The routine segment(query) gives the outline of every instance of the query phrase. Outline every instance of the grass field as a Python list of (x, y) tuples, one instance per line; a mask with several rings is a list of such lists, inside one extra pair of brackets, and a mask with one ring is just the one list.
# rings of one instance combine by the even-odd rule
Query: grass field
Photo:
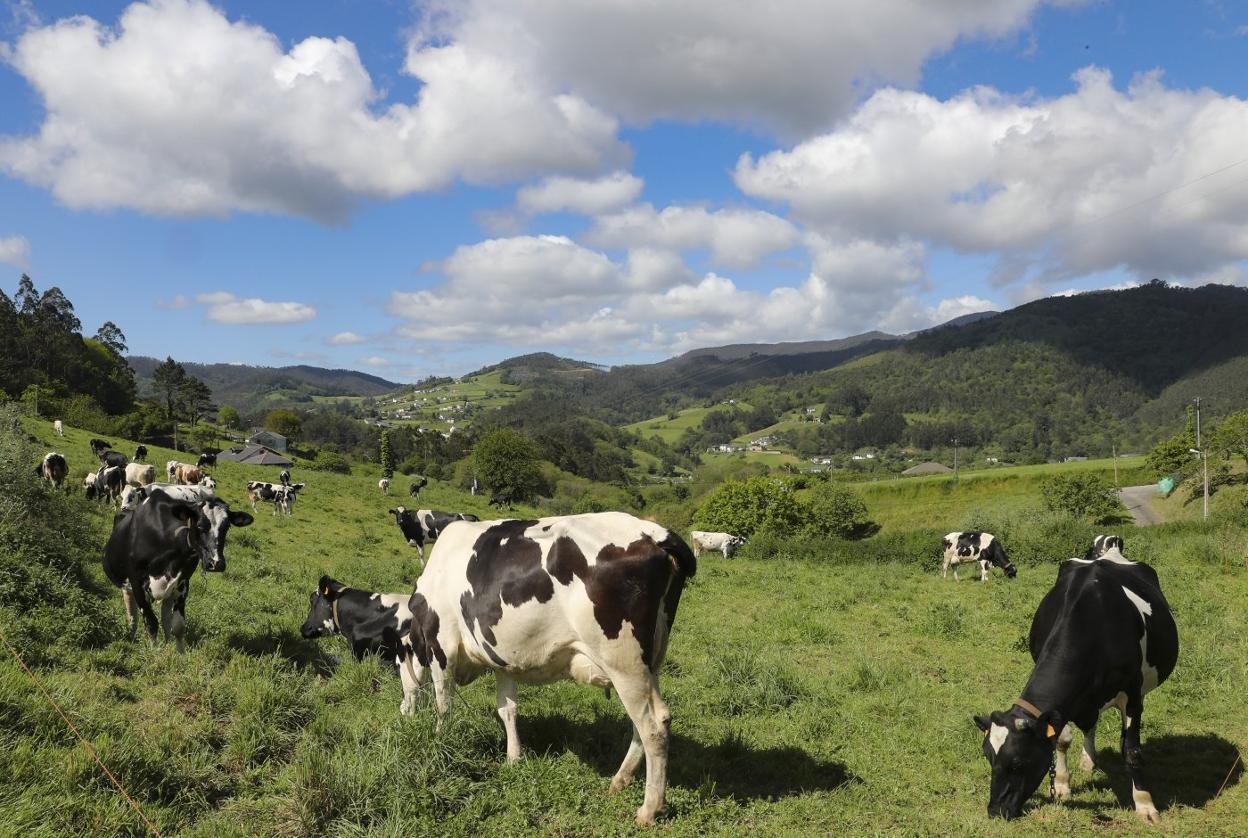
[[(676, 442), (682, 435), (686, 429), (699, 426), (707, 414), (713, 410), (728, 407), (723, 405), (713, 405), (715, 406), (690, 408), (680, 410), (675, 418), (660, 416), (623, 426), (625, 430), (632, 431), (647, 437), (657, 437), (670, 444)], [(750, 405), (738, 402), (735, 407), (742, 410), (751, 410)]]
[[(519, 728), (526, 759), (508, 767), (490, 677), (462, 688), (448, 726), (436, 734), (428, 695), (415, 718), (398, 716), (399, 680), (375, 662), (354, 663), (341, 641), (306, 642), (298, 634), (315, 581), (323, 571), (359, 588), (408, 591), (420, 566), (385, 511), (402, 498), (378, 493), (374, 471), (338, 477), (295, 467), (295, 479), (308, 484), (290, 519), (261, 510), (253, 527), (231, 532), (227, 573), (195, 578), (188, 603), (189, 651), (124, 641), (120, 597), (91, 569), (114, 608), (109, 641), (39, 675), (164, 834), (193, 835), (990, 835), (1248, 835), (1248, 790), (1234, 771), (1222, 796), (1213, 799), (1248, 736), (1241, 695), (1248, 675), (1248, 589), (1242, 527), (1180, 523), (1125, 533), (1129, 554), (1156, 566), (1179, 624), (1182, 646), (1177, 672), (1145, 702), (1144, 748), (1164, 824), (1152, 830), (1136, 822), (1116, 743), (1117, 717), (1107, 713), (1101, 724), (1101, 772), (1073, 774), (1074, 801), (1059, 807), (1037, 795), (1020, 822), (992, 822), (985, 814), (989, 773), (971, 715), (1009, 706), (1031, 670), (1024, 640), (1032, 612), (1055, 575), (1054, 561), (1080, 551), (1092, 529), (1033, 512), (1019, 486), (1035, 481), (1001, 474), (963, 481), (952, 491), (929, 479), (858, 486), (887, 527), (880, 541), (863, 543), (864, 561), (795, 560), (744, 553), (732, 562), (706, 554), (681, 603), (662, 683), (673, 714), (668, 813), (653, 831), (632, 825), (641, 786), (610, 796), (606, 788), (630, 738), (626, 715), (600, 691), (570, 684), (521, 688)], [(0, 833), (36, 836), (142, 834), (141, 825), (10, 658), (0, 668)], [(955, 583), (938, 579), (938, 533), (968, 525), (973, 518), (992, 524), (1015, 549), (1018, 579)], [(246, 479), (273, 479), (270, 470), (221, 464), (219, 493), (238, 508)], [(485, 513), (482, 501), (433, 482), (420, 505)], [(84, 434), (73, 429), (54, 446), (68, 455), (76, 484), (91, 459)], [(111, 515), (102, 507), (91, 514), (102, 544)], [(50, 447), (51, 429), (41, 421), (27, 427)], [(155, 463), (184, 455), (152, 450)]]

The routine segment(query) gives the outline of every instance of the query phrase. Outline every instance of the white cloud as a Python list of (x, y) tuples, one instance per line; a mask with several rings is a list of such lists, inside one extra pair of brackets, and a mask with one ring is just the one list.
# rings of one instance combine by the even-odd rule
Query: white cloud
[(925, 329), (940, 325), (965, 315), (988, 311), (1000, 311), (1003, 307), (989, 300), (972, 295), (962, 295), (957, 297), (942, 299), (935, 306), (924, 305), (915, 297), (905, 297), (885, 316), (880, 325), (887, 331), (899, 334)]
[(188, 297), (182, 294), (178, 294), (170, 299), (158, 299), (156, 303), (157, 308), (164, 310), (181, 310), (190, 307), (192, 303)]
[(386, 358), (378, 356), (370, 356), (368, 357), (360, 358), (359, 362), (368, 366), (377, 367), (388, 367), (392, 363)]
[(384, 105), (352, 41), (311, 36), (284, 52), (279, 39), (256, 24), (230, 20), (204, 0), (154, 0), (129, 5), (114, 30), (84, 15), (29, 29), (12, 48), (8, 60), (41, 97), (48, 114), (35, 136), (0, 138), (0, 171), (49, 188), (61, 202), (75, 208), (133, 207), (157, 215), (219, 215), (234, 211), (291, 213), (326, 221), (341, 221), (360, 198), (385, 198), (444, 187), (459, 178), (474, 183), (504, 182), (547, 173), (591, 174), (627, 155), (616, 137), (617, 121), (558, 84), (548, 85), (529, 67), (465, 41), (414, 38), (403, 69), (423, 83), (416, 102)]
[(585, 215), (597, 215), (618, 209), (636, 200), (645, 184), (642, 179), (626, 172), (618, 171), (599, 178), (590, 180), (559, 176), (547, 178), (537, 184), (521, 188), (517, 193), (516, 206), (518, 211), (529, 216), (564, 211), (569, 211)]
[(598, 217), (585, 240), (601, 247), (656, 248), (675, 250), (709, 249), (712, 260), (719, 266), (738, 269), (753, 267), (766, 255), (793, 246), (799, 238), (797, 228), (785, 219), (761, 210), (738, 208), (711, 210), (701, 206), (673, 205), (658, 211), (648, 203), (630, 207), (618, 212)]
[(888, 89), (876, 93), (837, 130), (756, 159), (744, 154), (736, 169), (737, 184), (750, 195), (789, 203), (795, 217), (814, 229), (886, 242), (909, 238), (972, 253), (995, 254), (1000, 259), (994, 276), (999, 285), (1026, 279), (1049, 283), (1122, 266), (1138, 277), (1172, 277), (1204, 272), (1230, 261), (1248, 257), (1248, 191), (1232, 188), (1248, 174), (1240, 138), (1248, 134), (1248, 102), (1208, 90), (1189, 91), (1166, 88), (1156, 73), (1138, 77), (1124, 91), (1116, 90), (1105, 71), (1088, 68), (1077, 73), (1075, 92), (1052, 99), (1008, 95), (980, 87), (944, 101), (919, 93)]
[(366, 342), (367, 338), (351, 331), (342, 331), (326, 338), (324, 342), (329, 345), (339, 346), (340, 345), (352, 345)]
[(22, 235), (11, 235), (4, 237), (0, 237), (0, 263), (5, 263), (22, 270), (28, 270), (31, 251), (29, 241)]
[(312, 306), (296, 302), (272, 302), (257, 298), (239, 298), (227, 291), (196, 294), (195, 302), (207, 306), (206, 317), (212, 321), (228, 325), (283, 324), (302, 322), (315, 318), (317, 311)]

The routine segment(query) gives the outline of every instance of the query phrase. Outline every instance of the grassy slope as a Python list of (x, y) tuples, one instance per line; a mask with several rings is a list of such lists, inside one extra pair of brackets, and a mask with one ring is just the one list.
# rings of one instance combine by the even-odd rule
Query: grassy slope
[[(676, 419), (670, 419), (665, 415), (622, 426), (626, 430), (633, 431), (643, 436), (658, 437), (670, 444), (676, 442), (686, 429), (699, 426), (707, 414), (713, 410), (723, 408), (728, 409), (732, 406), (718, 404), (713, 406), (682, 409)], [(737, 408), (743, 410), (751, 409), (750, 405), (738, 402)]]
[[(291, 519), (261, 513), (252, 529), (232, 533), (227, 574), (195, 579), (188, 607), (191, 650), (181, 659), (167, 647), (117, 642), (85, 653), (78, 672), (47, 673), (46, 680), (165, 832), (193, 835), (410, 834), (631, 834), (640, 785), (612, 798), (605, 790), (630, 735), (622, 708), (598, 691), (569, 684), (521, 688), (519, 725), (527, 759), (507, 767), (489, 677), (465, 688), (447, 729), (435, 736), (427, 702), (413, 719), (398, 716), (399, 681), (371, 662), (330, 664), (347, 653), (341, 642), (306, 643), (297, 636), (309, 593), (322, 570), (361, 586), (404, 591), (417, 571), (414, 551), (402, 545), (371, 472), (344, 477), (295, 470), (309, 486)], [(668, 817), (654, 834), (693, 835), (929, 834), (1046, 835), (1076, 832), (1153, 835), (1126, 808), (1114, 716), (1102, 720), (1101, 761), (1111, 774), (1074, 772), (1076, 802), (1059, 808), (1037, 799), (1021, 823), (989, 822), (984, 814), (988, 774), (970, 714), (1008, 706), (1030, 671), (1024, 641), (1029, 615), (1053, 578), (1052, 568), (1024, 564), (1013, 583), (941, 582), (933, 551), (872, 566), (733, 561), (707, 556), (682, 602), (663, 684), (674, 715)], [(1248, 735), (1240, 693), (1248, 673), (1248, 579), (1242, 569), (1225, 578), (1213, 570), (1221, 553), (1242, 550), (1242, 532), (1174, 525), (1126, 534), (1132, 554), (1157, 566), (1180, 625), (1184, 649), (1177, 672), (1146, 703), (1145, 747), (1168, 834), (1241, 835), (1248, 831), (1248, 787), (1234, 781), (1220, 800), (1209, 802)], [(0, 823), (28, 835), (136, 833), (135, 820), (10, 662), (0, 663), (0, 711), (4, 719)], [(223, 464), (217, 472), (223, 496), (237, 502), (245, 479), (270, 477), (268, 471)], [(435, 484), (421, 497), (438, 506), (484, 512), (480, 502)], [(89, 460), (85, 434), (72, 431), (63, 444), (76, 478)], [(895, 505), (927, 505), (933, 499), (924, 491)], [(878, 484), (862, 489), (882, 505), (885, 490)], [(893, 512), (890, 522), (927, 520)], [(102, 511), (97, 521), (102, 539), (109, 519)], [(985, 490), (985, 504), (1008, 495)], [(114, 631), (121, 637), (119, 596)]]

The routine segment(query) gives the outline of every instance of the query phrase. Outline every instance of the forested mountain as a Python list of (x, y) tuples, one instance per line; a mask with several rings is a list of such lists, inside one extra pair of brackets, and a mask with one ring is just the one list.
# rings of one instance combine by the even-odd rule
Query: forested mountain
[[(183, 362), (186, 373), (207, 383), (218, 403), (231, 405), (245, 412), (281, 404), (302, 404), (311, 402), (315, 396), (376, 396), (393, 391), (401, 385), (376, 376), (352, 370), (323, 368), (304, 365), (280, 367), (266, 367), (217, 363), (207, 364)], [(161, 360), (142, 356), (130, 356), (128, 360), (136, 375), (140, 392), (145, 395), (152, 393), (152, 373)]]

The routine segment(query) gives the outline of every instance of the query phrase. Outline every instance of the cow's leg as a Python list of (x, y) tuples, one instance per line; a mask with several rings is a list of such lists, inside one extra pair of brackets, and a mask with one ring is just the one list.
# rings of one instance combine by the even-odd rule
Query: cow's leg
[(1084, 731), (1082, 750), (1080, 761), (1080, 769), (1089, 772), (1094, 770), (1096, 763), (1096, 746), (1095, 742), (1096, 726), (1096, 721), (1092, 726)]
[[(610, 679), (635, 726), (634, 742), (639, 740), (646, 759), (646, 786), (644, 802), (635, 815), (638, 824), (651, 824), (665, 804), (666, 770), (671, 713), (659, 692), (656, 677), (647, 669), (640, 674), (634, 672), (626, 673), (609, 672)], [(633, 746), (630, 742), (629, 753), (612, 783), (612, 788), (624, 775), (630, 775), (630, 757), (633, 761), (632, 770), (636, 768)]]
[(398, 665), (404, 696), (400, 706), (400, 712), (404, 715), (414, 715), (421, 684), (425, 673), (424, 667), (419, 664), (411, 647), (407, 646), (399, 652), (403, 656)]
[(989, 578), (989, 562), (985, 560), (979, 561), (981, 572), (981, 582), (987, 582)]
[(434, 691), (437, 714), (437, 722), (436, 729), (440, 732), (446, 717), (449, 713), (455, 685), (454, 676), (449, 666), (445, 668), (441, 667), (435, 659), (431, 664), (430, 671)]
[(1136, 686), (1129, 693), (1122, 711), (1122, 753), (1132, 784), (1132, 795), (1136, 813), (1143, 819), (1151, 823), (1158, 823), (1160, 818), (1144, 778), (1142, 749), (1140, 736), (1143, 699), (1140, 688)]
[(143, 581), (139, 576), (131, 579), (130, 584), (132, 596), (143, 617), (146, 631), (150, 640), (155, 643), (157, 636), (158, 622), (150, 601), (147, 596), (146, 590), (143, 585)]
[(959, 562), (955, 560), (952, 563), (952, 568), (955, 581), (959, 581), (958, 568)]
[(506, 732), (507, 744), (507, 758), (509, 763), (515, 763), (521, 759), (521, 748), (516, 725), (516, 712), (517, 685), (515, 680), (500, 671), (496, 671), (496, 693), (497, 711), (503, 723)]
[(166, 599), (166, 603), (172, 603), (167, 614), (162, 613), (162, 621), (164, 625), (166, 642), (171, 634), (176, 642), (177, 651), (183, 654), (185, 646), (184, 642), (185, 628), (185, 604), (189, 589), (189, 580), (184, 579), (178, 582), (177, 589), (173, 596)]
[(1055, 753), (1054, 793), (1056, 798), (1060, 800), (1069, 797), (1071, 793), (1069, 770), (1067, 760), (1067, 752), (1073, 740), (1074, 734), (1073, 725), (1067, 724), (1062, 730), (1057, 739)]
[(949, 555), (945, 555), (943, 559), (942, 568), (942, 578), (947, 579), (951, 563)]
[[(618, 792), (631, 782), (644, 755), (644, 746), (635, 725), (628, 750), (620, 767), (611, 781), (610, 790), (614, 792)], [(606, 689), (609, 697), (610, 688)]]
[(138, 610), (137, 603), (130, 589), (130, 583), (126, 583), (121, 590), (126, 615), (128, 630), (128, 640), (133, 641), (137, 627)]

